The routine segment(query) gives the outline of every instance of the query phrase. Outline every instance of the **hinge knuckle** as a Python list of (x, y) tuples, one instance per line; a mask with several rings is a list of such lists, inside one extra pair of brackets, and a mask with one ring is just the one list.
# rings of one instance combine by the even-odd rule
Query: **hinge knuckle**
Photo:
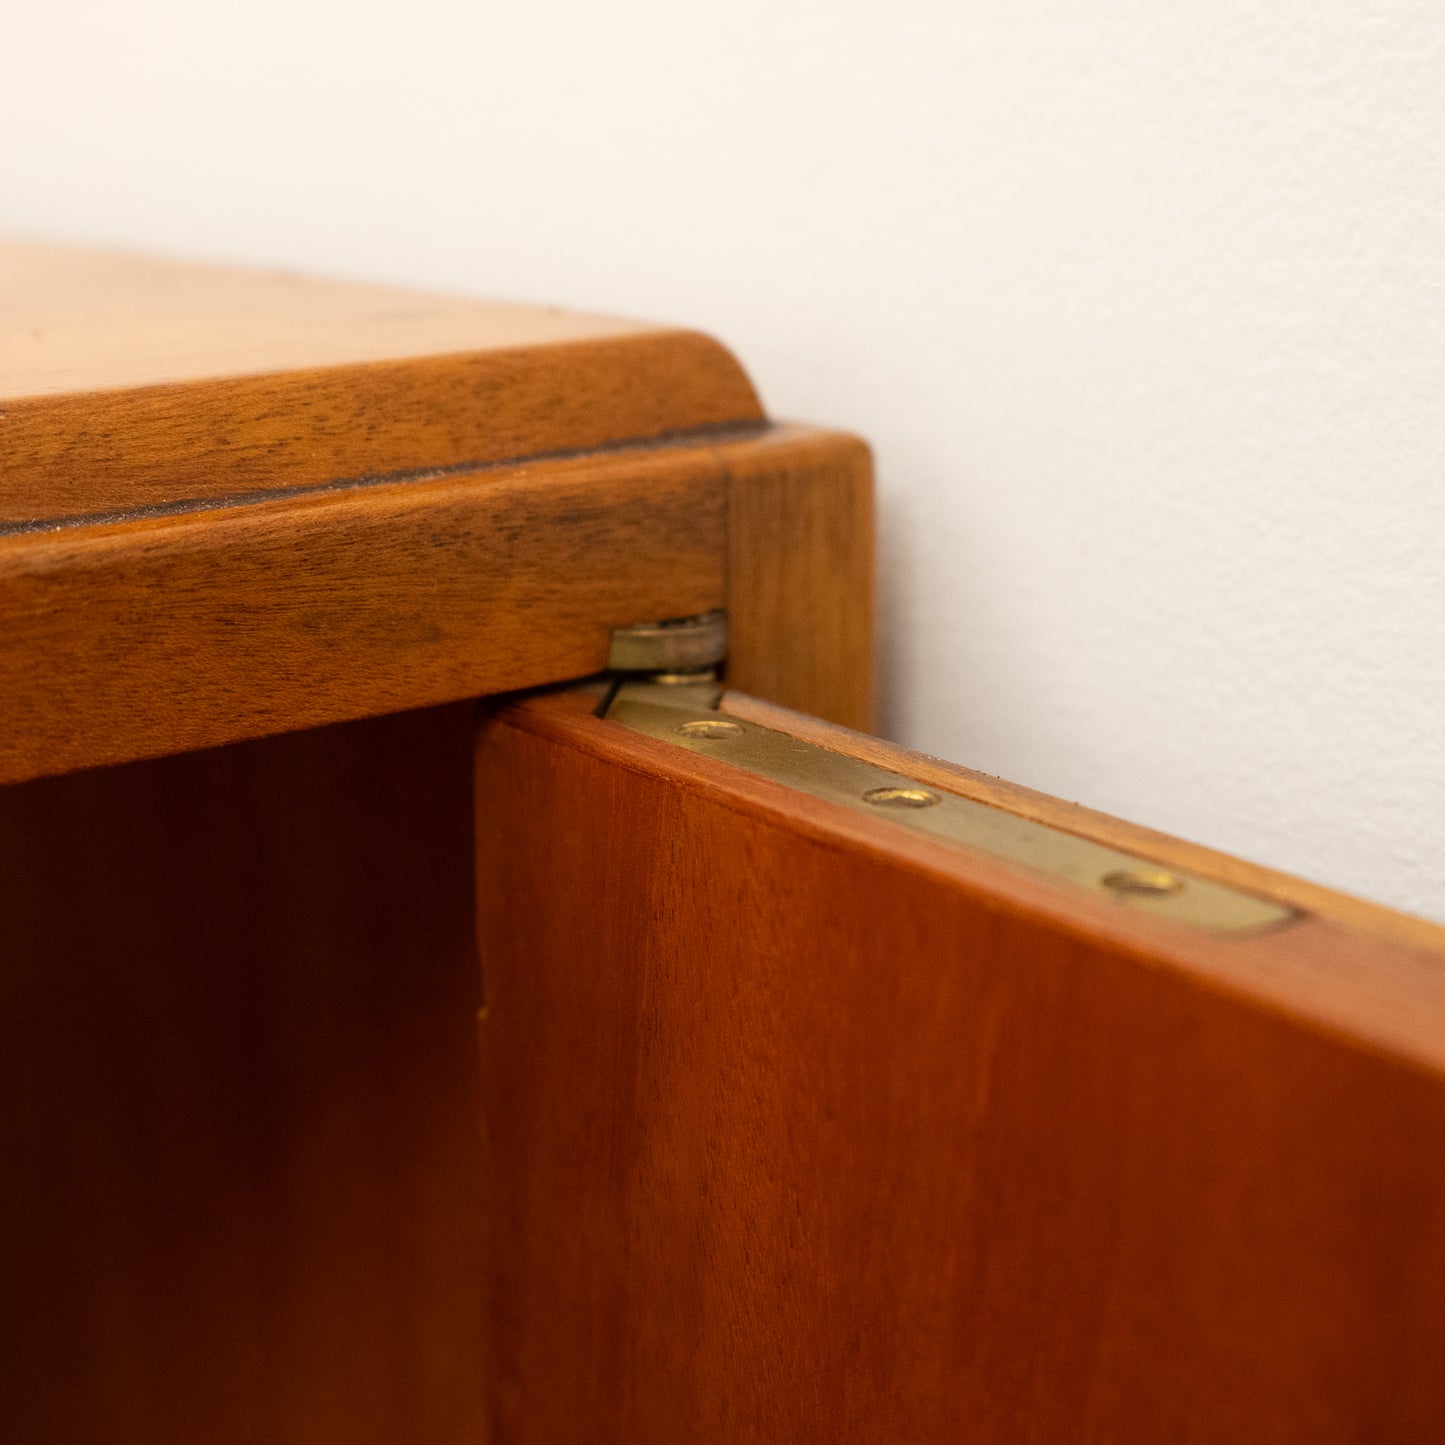
[(728, 642), (727, 613), (718, 609), (699, 615), (659, 622), (641, 623), (616, 629), (612, 633), (607, 662), (608, 671), (628, 673), (665, 673), (698, 671), (719, 666), (726, 659)]

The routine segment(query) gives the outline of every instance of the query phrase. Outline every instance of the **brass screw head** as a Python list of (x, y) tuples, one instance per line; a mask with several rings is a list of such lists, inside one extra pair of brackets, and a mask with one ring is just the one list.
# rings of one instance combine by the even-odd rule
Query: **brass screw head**
[(651, 684), (666, 686), (686, 686), (715, 681), (717, 677), (717, 669), (713, 667), (672, 671), (647, 674), (646, 681)]
[(913, 809), (930, 807), (941, 801), (939, 795), (921, 787), (884, 786), (870, 790), (863, 795), (865, 801), (878, 807)]
[(745, 731), (741, 725), (724, 719), (699, 719), (689, 721), (680, 725), (678, 732), (686, 737), (716, 740), (739, 737)]
[(1104, 876), (1101, 880), (1103, 886), (1116, 894), (1143, 897), (1165, 897), (1179, 892), (1184, 886), (1183, 880), (1163, 868), (1141, 866), (1133, 868), (1117, 870)]

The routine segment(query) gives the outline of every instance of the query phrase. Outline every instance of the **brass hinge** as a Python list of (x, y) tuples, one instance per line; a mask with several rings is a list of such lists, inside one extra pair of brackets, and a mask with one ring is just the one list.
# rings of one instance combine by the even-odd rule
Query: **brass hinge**
[(653, 623), (642, 623), (614, 630), (611, 637), (607, 666), (614, 673), (652, 674), (697, 671), (720, 666), (726, 658), (728, 639), (726, 611), (719, 609), (699, 615)]
[[(635, 662), (646, 658), (661, 659), (656, 668), (632, 667), (616, 679), (597, 714), (638, 733), (654, 737), (821, 799), (1076, 885), (1126, 906), (1211, 932), (1240, 936), (1279, 926), (1298, 916), (1292, 908), (1130, 854), (961, 794), (952, 793), (786, 734), (718, 711), (725, 690), (712, 667), (726, 655), (726, 626), (723, 614), (708, 614), (709, 621), (697, 618), (614, 633), (614, 654)], [(668, 633), (688, 634), (688, 642), (674, 647)], [(704, 633), (713, 639), (711, 649), (700, 644)]]

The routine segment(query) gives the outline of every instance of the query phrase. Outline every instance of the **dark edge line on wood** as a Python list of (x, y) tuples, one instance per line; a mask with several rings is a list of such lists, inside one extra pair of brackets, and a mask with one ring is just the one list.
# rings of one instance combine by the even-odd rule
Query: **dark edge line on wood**
[(296, 498), (401, 483), (425, 482), (453, 476), (492, 472), (525, 464), (613, 455), (631, 451), (656, 452), (688, 443), (733, 442), (764, 436), (780, 424), (769, 421), (748, 420), (666, 432), (638, 439), (626, 439), (596, 447), (546, 451), (493, 460), (452, 463), (441, 466), (376, 473), (287, 488), (263, 488), (211, 498), (186, 499), (103, 512), (71, 514), (55, 518), (0, 522), (0, 538), (61, 532), (96, 526), (145, 521), (192, 513), (201, 513)]

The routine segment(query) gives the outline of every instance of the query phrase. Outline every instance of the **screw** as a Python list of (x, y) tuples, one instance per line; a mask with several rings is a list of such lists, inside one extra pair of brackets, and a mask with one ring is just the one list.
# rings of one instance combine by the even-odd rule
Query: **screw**
[(919, 787), (906, 787), (889, 786), (872, 789), (863, 795), (865, 801), (879, 807), (917, 809), (932, 806), (940, 802), (940, 795)]
[(646, 679), (649, 684), (668, 686), (682, 686), (717, 681), (717, 669), (712, 667), (695, 669), (685, 669), (647, 674)]
[(1162, 868), (1143, 866), (1134, 868), (1118, 870), (1105, 875), (1100, 881), (1104, 887), (1117, 894), (1144, 897), (1165, 897), (1179, 892), (1184, 886), (1184, 880)]
[(737, 723), (721, 719), (702, 719), (685, 722), (677, 730), (685, 737), (717, 740), (734, 738), (741, 735), (744, 731), (743, 727)]

